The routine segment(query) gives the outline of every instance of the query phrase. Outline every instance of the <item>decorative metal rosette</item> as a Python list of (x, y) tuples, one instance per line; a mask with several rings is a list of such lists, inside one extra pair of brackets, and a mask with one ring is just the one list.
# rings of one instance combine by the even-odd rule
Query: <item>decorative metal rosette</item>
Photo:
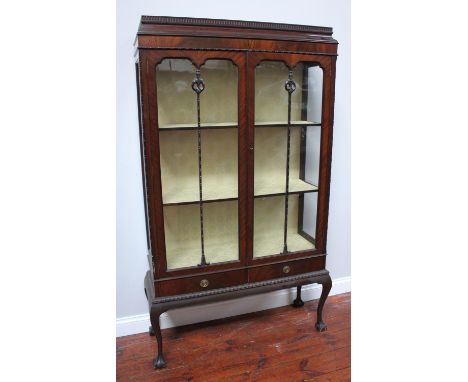
[(296, 84), (292, 78), (292, 71), (290, 70), (289, 72), (288, 79), (285, 83), (285, 90), (289, 93), (291, 94), (292, 93), (296, 90)]
[(200, 94), (205, 88), (204, 80), (201, 78), (201, 74), (199, 69), (197, 69), (196, 72), (196, 77), (192, 82), (192, 89), (198, 94)]

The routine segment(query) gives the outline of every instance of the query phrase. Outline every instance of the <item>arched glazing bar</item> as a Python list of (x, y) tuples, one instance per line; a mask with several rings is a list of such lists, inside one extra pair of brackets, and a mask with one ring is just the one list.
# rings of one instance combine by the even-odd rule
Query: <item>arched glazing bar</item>
[(288, 93), (288, 104), (287, 135), (286, 174), (285, 202), (285, 211), (284, 234), (284, 238), (283, 253), (285, 254), (288, 252), (287, 245), (288, 214), (289, 202), (289, 179), (290, 161), (291, 139), (291, 97), (292, 93), (296, 90), (296, 84), (292, 77), (293, 77), (293, 71), (289, 69), (288, 74), (288, 78), (284, 85), (285, 89)]
[(197, 67), (195, 77), (192, 82), (192, 90), (196, 92), (197, 114), (197, 132), (198, 148), (197, 146), (198, 154), (198, 165), (199, 187), (199, 200), (200, 222), (201, 248), (201, 260), (199, 266), (205, 266), (210, 264), (206, 262), (204, 246), (204, 226), (203, 207), (202, 172), (202, 151), (201, 144), (202, 146), (201, 133), (201, 122), (200, 99), (200, 95), (205, 88), (205, 84), (203, 79), (201, 76), (201, 71)]

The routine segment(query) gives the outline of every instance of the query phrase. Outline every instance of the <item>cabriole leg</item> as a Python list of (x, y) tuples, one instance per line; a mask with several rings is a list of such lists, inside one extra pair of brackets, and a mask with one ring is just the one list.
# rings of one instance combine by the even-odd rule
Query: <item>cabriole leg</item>
[(297, 286), (297, 293), (296, 298), (293, 302), (293, 307), (300, 307), (304, 306), (304, 303), (301, 298), (301, 291), (302, 285), (298, 285), (300, 286)]
[(323, 309), (324, 305), (332, 286), (332, 281), (330, 276), (328, 275), (327, 275), (323, 277), (323, 279), (318, 283), (322, 284), (322, 289), (321, 298), (320, 296), (317, 312), (317, 321), (315, 326), (318, 331), (321, 332), (327, 330), (327, 326), (323, 321), (322, 317)]
[(163, 312), (161, 310), (153, 306), (150, 311), (150, 318), (151, 322), (150, 335), (151, 333), (151, 328), (156, 337), (157, 343), (158, 348), (157, 355), (153, 362), (153, 368), (158, 369), (166, 367), (166, 362), (163, 355), (162, 337), (160, 327), (160, 316)]

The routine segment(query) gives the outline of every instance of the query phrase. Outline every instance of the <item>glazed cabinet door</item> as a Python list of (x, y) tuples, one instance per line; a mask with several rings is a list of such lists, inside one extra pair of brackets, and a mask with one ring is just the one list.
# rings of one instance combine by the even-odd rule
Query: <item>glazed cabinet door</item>
[(245, 252), (244, 243), (246, 219), (246, 161), (240, 158), (247, 156), (246, 118), (243, 107), (245, 96), (245, 53), (150, 50), (140, 52), (140, 76), (141, 80), (147, 183), (150, 217), (151, 244), (157, 278), (226, 269), (239, 268), (245, 264)]
[(330, 171), (333, 107), (334, 57), (327, 56), (266, 53), (248, 53), (249, 114), (249, 143), (250, 151), (248, 191), (250, 238), (248, 246), (249, 262), (255, 264), (325, 254)]

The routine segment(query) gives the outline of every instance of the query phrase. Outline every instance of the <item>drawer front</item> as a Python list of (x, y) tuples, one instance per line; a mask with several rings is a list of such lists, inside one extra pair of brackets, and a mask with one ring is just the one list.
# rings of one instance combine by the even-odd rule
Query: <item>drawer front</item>
[(167, 296), (197, 292), (221, 288), (243, 284), (247, 282), (246, 271), (244, 270), (238, 270), (234, 271), (228, 271), (217, 273), (174, 279), (175, 280), (156, 281), (159, 296)]
[(250, 268), (248, 272), (248, 281), (249, 283), (262, 281), (306, 273), (320, 270), (325, 268), (325, 256), (320, 256), (302, 260), (292, 261), (257, 267)]

